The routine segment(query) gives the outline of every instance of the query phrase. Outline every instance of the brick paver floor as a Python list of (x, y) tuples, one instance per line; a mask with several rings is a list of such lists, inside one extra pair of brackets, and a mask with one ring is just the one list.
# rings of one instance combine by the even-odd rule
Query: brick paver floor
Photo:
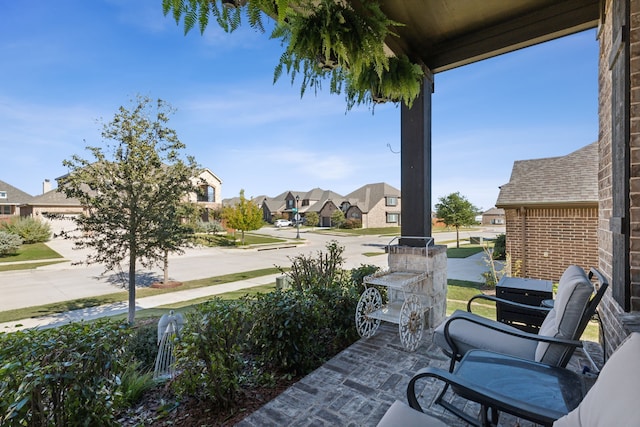
[[(398, 398), (406, 403), (406, 387), (411, 377), (418, 369), (428, 366), (448, 369), (448, 358), (432, 343), (430, 335), (423, 338), (424, 342), (416, 352), (408, 352), (401, 345), (396, 325), (383, 322), (375, 336), (369, 339), (361, 339), (291, 387), (269, 403), (240, 422), (238, 427), (297, 426), (375, 426), (390, 405)], [(420, 399), (426, 411), (439, 417), (452, 426), (467, 426), (460, 419), (445, 411), (439, 405), (431, 404), (439, 392), (442, 382), (426, 386)], [(535, 425), (502, 413), (499, 425), (525, 427)], [(477, 414), (479, 407), (475, 404), (457, 397), (458, 404), (464, 406), (469, 413)], [(570, 366), (577, 370), (585, 362), (583, 357), (574, 357)]]

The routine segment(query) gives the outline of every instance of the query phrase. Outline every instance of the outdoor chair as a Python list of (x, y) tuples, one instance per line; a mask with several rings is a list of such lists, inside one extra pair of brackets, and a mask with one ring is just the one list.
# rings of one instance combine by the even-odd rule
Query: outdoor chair
[[(416, 392), (416, 383), (427, 378), (443, 381), (462, 397), (480, 404), (481, 411), (479, 418), (465, 417), (465, 421), (474, 425), (497, 426), (500, 412), (510, 413), (514, 416), (547, 426), (564, 427), (640, 426), (640, 406), (636, 400), (640, 389), (640, 333), (632, 333), (613, 354), (600, 372), (593, 386), (585, 393), (584, 376), (567, 369), (482, 350), (471, 350), (463, 358), (453, 373), (438, 368), (426, 368), (418, 372), (410, 381), (407, 388), (407, 399), (411, 408), (422, 413)], [(386, 425), (394, 425), (388, 416)], [(396, 405), (395, 411), (402, 409), (401, 405)]]
[[(552, 366), (565, 367), (577, 347), (583, 346), (579, 340), (589, 321), (596, 312), (596, 308), (608, 286), (607, 282), (599, 271), (592, 268), (588, 274), (579, 266), (571, 265), (565, 271), (560, 279), (556, 296), (552, 308), (531, 306), (486, 295), (477, 295), (468, 302), (467, 311), (457, 310), (434, 330), (434, 341), (451, 359), (449, 370), (453, 371), (456, 362), (472, 349), (482, 349), (543, 363)], [(510, 325), (486, 318), (471, 312), (471, 303), (478, 299), (483, 299), (546, 313), (544, 320), (537, 334), (523, 331)], [(593, 297), (594, 286), (590, 279), (595, 275), (600, 284), (598, 291)]]

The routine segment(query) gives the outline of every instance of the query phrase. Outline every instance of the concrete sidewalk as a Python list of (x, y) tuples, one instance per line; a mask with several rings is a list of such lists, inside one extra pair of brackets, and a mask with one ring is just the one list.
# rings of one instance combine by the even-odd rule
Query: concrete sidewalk
[[(102, 317), (128, 313), (128, 301), (121, 302), (65, 312), (57, 314), (3, 323), (0, 323), (0, 332), (11, 332), (24, 329), (35, 328), (46, 328), (55, 327), (75, 321), (92, 320)], [(136, 310), (148, 309), (182, 301), (188, 301), (203, 297), (212, 296), (241, 289), (247, 289), (257, 286), (274, 283), (279, 274), (274, 274), (238, 281), (188, 290), (171, 292), (153, 296), (136, 299)]]

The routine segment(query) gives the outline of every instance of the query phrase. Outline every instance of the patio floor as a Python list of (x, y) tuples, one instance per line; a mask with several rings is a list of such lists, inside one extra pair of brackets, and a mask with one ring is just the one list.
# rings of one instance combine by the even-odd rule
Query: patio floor
[[(375, 426), (390, 405), (398, 398), (406, 403), (406, 387), (411, 377), (418, 369), (429, 366), (447, 369), (449, 360), (432, 342), (430, 334), (423, 338), (423, 343), (416, 352), (407, 352), (401, 345), (396, 325), (383, 322), (373, 338), (361, 339), (291, 387), (279, 396), (236, 425), (240, 427), (293, 426)], [(426, 385), (421, 398), (425, 411), (437, 416), (452, 426), (465, 426), (469, 425), (432, 403), (440, 390), (441, 382)], [(504, 414), (500, 418), (500, 425), (527, 427), (536, 425)], [(580, 350), (574, 356), (568, 368), (579, 370), (589, 362)], [(601, 352), (597, 343), (587, 343), (587, 348), (597, 364), (601, 367)], [(478, 408), (477, 404), (459, 398), (458, 406), (464, 405), (467, 412), (477, 414)]]

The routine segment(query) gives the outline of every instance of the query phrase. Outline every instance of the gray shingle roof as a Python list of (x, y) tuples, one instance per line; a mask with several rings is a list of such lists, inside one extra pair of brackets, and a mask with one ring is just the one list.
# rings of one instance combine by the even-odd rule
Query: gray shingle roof
[(598, 201), (598, 150), (597, 141), (565, 156), (528, 160), (522, 160), (514, 162), (510, 182), (500, 187), (500, 192), (495, 207), (503, 207), (517, 205), (544, 204), (569, 204), (594, 203)]
[(4, 191), (7, 195), (7, 199), (0, 199), (0, 204), (7, 205), (5, 204), (16, 205), (26, 203), (32, 200), (33, 196), (5, 182), (0, 180), (0, 191)]
[(345, 196), (345, 199), (349, 200), (353, 199), (357, 199), (358, 201), (357, 205), (363, 213), (367, 213), (374, 206), (383, 198), (388, 196), (399, 197), (401, 196), (401, 191), (386, 183), (382, 182), (381, 183), (367, 184), (357, 189)]

